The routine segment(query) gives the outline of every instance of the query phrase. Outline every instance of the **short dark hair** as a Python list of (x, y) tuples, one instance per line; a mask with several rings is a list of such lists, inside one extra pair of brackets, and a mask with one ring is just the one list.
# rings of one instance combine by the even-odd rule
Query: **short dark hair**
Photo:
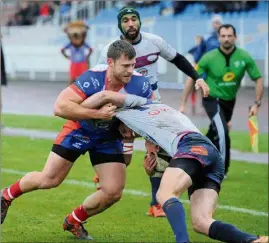
[(220, 34), (221, 29), (224, 28), (226, 29), (231, 28), (233, 29), (234, 36), (236, 36), (236, 30), (234, 26), (230, 24), (224, 24), (220, 26), (218, 30), (218, 34)]
[(107, 58), (112, 58), (114, 61), (118, 59), (123, 55), (125, 55), (130, 60), (136, 57), (136, 52), (133, 46), (127, 42), (123, 40), (118, 40), (114, 42), (109, 46), (107, 54)]

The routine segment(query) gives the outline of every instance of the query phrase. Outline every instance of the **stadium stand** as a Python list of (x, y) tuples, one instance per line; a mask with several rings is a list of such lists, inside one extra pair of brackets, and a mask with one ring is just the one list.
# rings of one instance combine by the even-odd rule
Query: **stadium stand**
[[(238, 44), (246, 49), (255, 58), (265, 77), (268, 77), (268, 68), (265, 68), (268, 61), (268, 1), (251, 2), (241, 1), (243, 3), (233, 2), (226, 2), (225, 8), (216, 9), (212, 3), (193, 1), (184, 2), (185, 6), (179, 14), (176, 9), (178, 3), (174, 1), (157, 1), (153, 3), (148, 1), (52, 1), (50, 6), (53, 6), (51, 11), (46, 10), (40, 11), (38, 16), (30, 18), (28, 14), (26, 19), (32, 23), (33, 27), (28, 28), (10, 26), (3, 30), (5, 51), (7, 58), (7, 71), (14, 76), (20, 71), (28, 71), (27, 66), (31, 66), (31, 72), (45, 71), (46, 67), (45, 63), (50, 60), (49, 53), (55, 53), (54, 57), (57, 62), (56, 66), (48, 63), (47, 67), (51, 68), (49, 77), (52, 79), (57, 78), (57, 73), (65, 73), (68, 67), (68, 62), (61, 57), (58, 51), (67, 41), (66, 37), (62, 30), (64, 25), (70, 21), (78, 19), (86, 21), (91, 26), (88, 36), (88, 41), (94, 49), (94, 53), (91, 57), (91, 63), (94, 64), (99, 54), (99, 51), (102, 46), (119, 35), (116, 18), (119, 8), (127, 4), (131, 6), (135, 5), (140, 13), (142, 20), (142, 31), (155, 33), (163, 37), (181, 53), (186, 53), (195, 44), (195, 36), (206, 34), (211, 28), (210, 20), (214, 13), (219, 11), (225, 22), (233, 24), (238, 30)], [(177, 74), (169, 64), (165, 64), (160, 60), (159, 70), (161, 74), (160, 79), (164, 79), (163, 74), (170, 73), (165, 79), (170, 83), (182, 82), (184, 77)], [(4, 1), (4, 8), (10, 9), (9, 14), (23, 11), (15, 4), (19, 1)], [(27, 49), (28, 63), (21, 59), (20, 55)], [(31, 48), (17, 49), (22, 45), (31, 46)], [(25, 6), (25, 0), (18, 6)], [(268, 85), (268, 78), (265, 78), (265, 84)], [(36, 60), (31, 64), (31, 57)], [(246, 85), (254, 85), (247, 81)], [(46, 15), (47, 13), (51, 13), (47, 19)], [(45, 17), (40, 16), (41, 11)], [(28, 3), (28, 7), (34, 6)], [(40, 25), (44, 25), (41, 31)], [(38, 13), (32, 10), (31, 13)]]

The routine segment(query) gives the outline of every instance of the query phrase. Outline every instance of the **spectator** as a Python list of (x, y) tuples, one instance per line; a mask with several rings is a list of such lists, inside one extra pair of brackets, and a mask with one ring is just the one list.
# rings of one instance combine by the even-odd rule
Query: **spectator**
[(60, 2), (59, 11), (61, 15), (63, 15), (68, 14), (66, 13), (70, 12), (71, 7), (71, 3), (65, 0), (63, 0)]
[(49, 21), (50, 20), (51, 20), (53, 14), (53, 10), (50, 3), (49, 3), (45, 1), (42, 3), (41, 4), (39, 10), (39, 20), (43, 23), (45, 23)]
[(197, 63), (204, 53), (205, 53), (215, 48), (219, 47), (218, 32), (219, 27), (222, 25), (223, 21), (221, 16), (219, 15), (214, 15), (211, 21), (212, 21), (213, 32), (211, 34), (204, 36), (202, 40), (200, 45), (197, 48), (196, 53), (194, 53), (194, 59), (196, 63)]

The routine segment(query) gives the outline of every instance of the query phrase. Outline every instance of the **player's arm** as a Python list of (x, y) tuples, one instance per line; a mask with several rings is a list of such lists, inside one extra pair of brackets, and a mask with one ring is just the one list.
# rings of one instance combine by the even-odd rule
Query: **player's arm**
[(160, 55), (168, 61), (172, 63), (180, 70), (188, 76), (197, 83), (197, 88), (201, 88), (205, 97), (206, 96), (208, 95), (208, 87), (202, 78), (201, 78), (192, 65), (184, 56), (180, 54), (165, 41), (161, 38), (158, 38), (156, 42), (158, 45), (160, 49)]
[(106, 104), (111, 103), (117, 107), (130, 108), (138, 106), (145, 105), (148, 101), (148, 99), (146, 98), (135, 95), (129, 94), (122, 94), (117, 92), (105, 90), (103, 90), (91, 96), (81, 103), (82, 107), (93, 108), (98, 108)]
[(248, 56), (248, 61), (246, 69), (251, 79), (256, 82), (255, 88), (256, 90), (256, 99), (255, 101), (250, 108), (249, 112), (249, 116), (256, 116), (258, 112), (259, 107), (261, 104), (261, 100), (263, 95), (264, 85), (263, 79), (259, 70), (256, 63), (251, 56)]
[(144, 163), (143, 165), (146, 172), (149, 176), (152, 176), (154, 174), (154, 170), (157, 165), (157, 152), (159, 151), (159, 147), (156, 145), (146, 140), (145, 145), (147, 153), (144, 159)]
[(83, 100), (72, 88), (68, 87), (62, 91), (56, 100), (56, 101), (54, 105), (54, 115), (65, 119), (74, 120), (95, 119), (101, 119), (99, 114), (99, 110), (87, 108), (82, 106), (81, 104)]
[(87, 97), (93, 95), (94, 91), (92, 87), (94, 85), (89, 85), (89, 74), (90, 73), (86, 72), (81, 75), (77, 81), (62, 91), (56, 100), (54, 107), (54, 115), (61, 117), (65, 119), (75, 120), (94, 119), (111, 119), (114, 114), (116, 108), (115, 106), (107, 107), (102, 107), (98, 109), (83, 107), (81, 104)]
[(172, 63), (180, 70), (193, 79), (196, 80), (200, 78), (198, 74), (191, 64), (184, 56), (180, 54), (163, 39), (160, 37), (156, 37), (156, 43), (158, 46), (160, 50), (160, 56)]

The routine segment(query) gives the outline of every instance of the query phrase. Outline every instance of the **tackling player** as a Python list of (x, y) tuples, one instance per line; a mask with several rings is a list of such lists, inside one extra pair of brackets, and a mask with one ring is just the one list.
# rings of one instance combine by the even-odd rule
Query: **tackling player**
[[(205, 96), (207, 96), (208, 91), (208, 87), (195, 71), (193, 67), (184, 56), (180, 54), (163, 39), (157, 35), (140, 31), (142, 25), (139, 13), (136, 9), (129, 7), (123, 7), (119, 12), (117, 17), (118, 21), (118, 26), (122, 34), (119, 38), (124, 40), (132, 44), (136, 51), (136, 61), (135, 70), (149, 79), (154, 95), (157, 100), (161, 99), (158, 89), (158, 83), (157, 62), (160, 56), (161, 57), (175, 65), (176, 67), (194, 80), (199, 82)], [(156, 199), (156, 193), (159, 187), (161, 178), (158, 173), (157, 173), (150, 177), (152, 192), (152, 200), (148, 211), (148, 215), (156, 217), (165, 216), (165, 215)], [(102, 49), (98, 62), (99, 64), (108, 62), (107, 61), (106, 55), (109, 44)], [(129, 141), (124, 144), (124, 151), (130, 155), (132, 154), (133, 149), (133, 144)], [(96, 176), (93, 181), (98, 185), (99, 180)]]
[[(115, 116), (122, 121), (118, 128), (122, 136), (129, 139), (135, 138), (138, 134), (146, 139), (146, 148), (148, 153), (144, 162), (144, 167), (149, 175), (153, 174), (157, 164), (156, 159), (161, 147), (170, 156), (167, 161), (169, 165), (166, 169), (162, 178), (160, 187), (157, 194), (158, 201), (165, 212), (178, 243), (185, 243), (189, 242), (186, 226), (184, 209), (178, 197), (188, 190), (190, 201), (192, 225), (195, 231), (208, 236), (209, 238), (224, 242), (245, 243), (268, 243), (268, 236), (259, 237), (241, 231), (234, 226), (230, 224), (215, 220), (213, 218), (222, 181), (224, 177), (224, 163), (218, 150), (206, 136), (204, 136), (186, 116), (172, 108), (163, 104), (148, 104), (130, 109), (119, 110)], [(109, 101), (118, 106), (124, 102), (124, 95), (118, 93), (107, 91), (103, 91), (84, 101), (96, 105), (100, 102), (105, 102), (102, 97), (104, 92), (109, 92)], [(134, 99), (132, 103), (136, 103)]]

